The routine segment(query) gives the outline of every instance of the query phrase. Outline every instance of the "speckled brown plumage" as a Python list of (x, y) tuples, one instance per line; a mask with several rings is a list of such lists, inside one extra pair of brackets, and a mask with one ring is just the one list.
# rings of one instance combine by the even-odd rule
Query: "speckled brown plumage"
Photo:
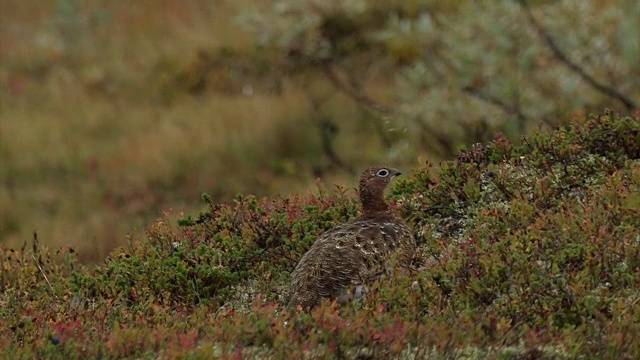
[(415, 240), (410, 230), (403, 220), (392, 213), (383, 195), (385, 189), (392, 179), (401, 173), (397, 170), (387, 167), (371, 167), (362, 173), (359, 186), (359, 193), (362, 206), (362, 215), (352, 221), (337, 226), (320, 235), (310, 249), (301, 259), (292, 274), (292, 293), (289, 305), (312, 309), (321, 299), (337, 297), (346, 289), (353, 285), (374, 279), (397, 261), (397, 265), (407, 267), (413, 258), (415, 250)]

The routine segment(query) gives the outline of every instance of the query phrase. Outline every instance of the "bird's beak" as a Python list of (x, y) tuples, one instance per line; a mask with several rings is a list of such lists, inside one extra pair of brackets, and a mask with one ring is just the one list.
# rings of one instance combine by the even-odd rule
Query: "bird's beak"
[(395, 169), (390, 169), (390, 170), (392, 174), (392, 178), (393, 178), (402, 174), (399, 170)]

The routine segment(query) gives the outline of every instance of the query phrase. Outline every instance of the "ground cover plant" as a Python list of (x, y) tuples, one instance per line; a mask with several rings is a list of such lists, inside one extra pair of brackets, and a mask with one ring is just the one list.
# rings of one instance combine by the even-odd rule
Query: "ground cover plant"
[(265, 198), (239, 194), (232, 202), (220, 203), (203, 194), (204, 210), (198, 215), (185, 215), (178, 223), (168, 218), (159, 219), (140, 237), (129, 238), (127, 245), (114, 250), (104, 262), (92, 267), (79, 264), (73, 249), (43, 247), (41, 233), (25, 246), (1, 251), (0, 350), (4, 358), (317, 358), (613, 359), (635, 359), (640, 353), (640, 221), (640, 116), (620, 116), (606, 111), (549, 132), (536, 133), (515, 144), (498, 134), (493, 141), (463, 149), (454, 160), (437, 166), (425, 162), (390, 189), (389, 200), (415, 230), (420, 249), (411, 276), (382, 278), (364, 300), (341, 307), (328, 301), (309, 313), (287, 308), (289, 272), (321, 231), (357, 215), (358, 207), (353, 190), (320, 185), (315, 195)]
[(418, 157), (435, 162), (452, 159), (459, 146), (488, 142), (497, 131), (512, 141), (541, 127), (552, 129), (605, 107), (629, 114), (640, 105), (640, 4), (635, 0), (482, 1), (384, 0), (311, 1), (307, 0), (180, 0), (123, 2), (106, 0), (0, 1), (0, 244), (18, 248), (35, 230), (44, 235), (40, 242), (52, 247), (72, 246), (83, 264), (100, 262), (117, 246), (125, 244), (126, 234), (141, 234), (167, 207), (194, 214), (200, 208), (199, 194), (207, 191), (215, 202), (231, 201), (236, 193), (287, 196), (313, 189), (318, 176), (327, 183), (352, 184), (359, 169), (378, 162), (409, 169)]

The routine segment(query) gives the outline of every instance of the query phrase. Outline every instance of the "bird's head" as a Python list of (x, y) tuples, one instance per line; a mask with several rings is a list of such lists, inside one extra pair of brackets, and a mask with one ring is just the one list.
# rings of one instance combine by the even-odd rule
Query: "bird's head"
[(392, 179), (401, 174), (401, 172), (394, 168), (383, 166), (376, 166), (366, 169), (361, 175), (359, 187), (360, 198), (363, 206), (363, 211), (366, 213), (370, 213), (388, 210), (389, 206), (384, 199), (384, 191), (391, 181)]

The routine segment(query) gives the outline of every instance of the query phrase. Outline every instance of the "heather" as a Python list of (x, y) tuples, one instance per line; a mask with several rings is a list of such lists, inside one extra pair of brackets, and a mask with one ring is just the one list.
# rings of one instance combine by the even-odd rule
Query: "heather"
[(142, 236), (132, 236), (101, 263), (91, 267), (78, 262), (73, 248), (49, 248), (43, 245), (43, 232), (20, 248), (3, 249), (0, 304), (0, 347), (5, 358), (320, 358), (635, 359), (640, 352), (637, 340), (640, 330), (640, 119), (605, 111), (550, 131), (538, 131), (514, 143), (498, 133), (491, 141), (461, 149), (455, 159), (435, 165), (425, 161), (392, 186), (388, 199), (414, 230), (420, 248), (410, 276), (390, 276), (377, 281), (365, 299), (343, 306), (327, 301), (309, 313), (287, 308), (289, 273), (320, 232), (358, 215), (357, 197), (353, 190), (322, 184), (308, 194), (277, 197), (238, 195), (231, 201), (217, 202), (204, 193), (202, 211), (175, 220), (160, 217)]
[[(428, 0), (194, 0), (188, 1), (26, 0), (0, 2), (0, 359), (184, 358), (635, 359), (640, 357), (639, 189), (640, 1), (520, 0), (439, 2)], [(371, 285), (367, 298), (341, 306), (328, 301), (309, 313), (287, 308), (291, 271), (320, 233), (360, 214), (355, 188), (360, 170), (381, 163), (404, 171), (387, 192), (387, 199), (413, 230), (419, 247), (409, 275), (389, 274)]]
[(289, 197), (315, 190), (318, 177), (330, 189), (332, 185), (353, 186), (361, 169), (379, 163), (409, 170), (428, 161), (434, 164), (453, 159), (461, 146), (490, 142), (496, 132), (518, 145), (521, 136), (540, 131), (548, 132), (606, 109), (629, 115), (640, 105), (640, 2), (634, 0), (488, 1), (435, 2), (430, 0), (352, 0), (330, 1), (286, 0), (234, 0), (148, 1), (70, 0), (42, 1), (0, 1), (0, 244), (17, 249), (37, 231), (43, 245), (74, 247), (82, 264), (97, 264), (126, 241), (128, 233), (139, 238), (163, 212), (173, 208), (172, 217), (200, 212), (200, 195), (206, 191), (216, 203), (232, 201), (237, 194)]

